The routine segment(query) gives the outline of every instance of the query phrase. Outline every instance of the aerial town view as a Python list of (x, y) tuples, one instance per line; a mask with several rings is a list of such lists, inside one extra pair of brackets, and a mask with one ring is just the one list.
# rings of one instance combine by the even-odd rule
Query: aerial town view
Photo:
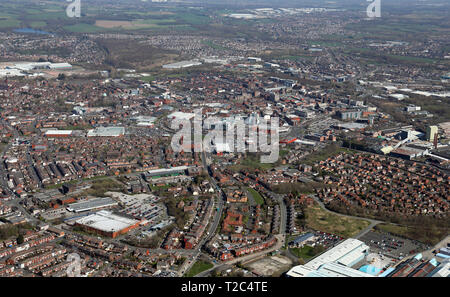
[(357, 277), (372, 278), (413, 277), (430, 278), (450, 276), (450, 4), (449, 0), (339, 0), (333, 1), (319, 0), (152, 0), (0, 0), (0, 277), (99, 277), (180, 278), (190, 284), (181, 291), (202, 291), (197, 280), (238, 278), (262, 292), (269, 283), (251, 283), (256, 279), (282, 279), (296, 283), (303, 277)]

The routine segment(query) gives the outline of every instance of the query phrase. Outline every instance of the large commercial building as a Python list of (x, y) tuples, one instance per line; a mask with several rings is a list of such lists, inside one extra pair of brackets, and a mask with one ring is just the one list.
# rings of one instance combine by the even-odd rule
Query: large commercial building
[(50, 130), (46, 132), (45, 131), (45, 136), (50, 138), (59, 137), (68, 137), (72, 135), (73, 131), (71, 130)]
[(354, 277), (370, 277), (371, 275), (352, 268), (351, 267), (363, 260), (368, 253), (369, 247), (364, 243), (356, 239), (349, 238), (326, 252), (313, 259), (304, 265), (297, 265), (287, 272), (287, 276), (294, 277), (312, 277), (316, 276), (327, 277), (335, 277), (339, 276)]
[(166, 69), (179, 69), (186, 68), (190, 67), (197, 66), (201, 65), (202, 63), (198, 61), (181, 61), (181, 62), (170, 64), (163, 65), (163, 68)]
[(138, 220), (137, 220), (118, 215), (108, 211), (103, 210), (96, 213), (82, 218), (76, 221), (75, 224), (76, 226), (80, 226), (86, 230), (105, 236), (114, 238), (129, 231), (138, 227), (143, 222)]
[(87, 136), (90, 137), (119, 137), (124, 135), (125, 133), (125, 128), (123, 127), (98, 127), (98, 128), (91, 130), (88, 131)]

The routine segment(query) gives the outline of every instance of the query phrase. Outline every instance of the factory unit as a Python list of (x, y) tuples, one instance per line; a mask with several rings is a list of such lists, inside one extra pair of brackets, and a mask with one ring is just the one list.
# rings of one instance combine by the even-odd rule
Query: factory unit
[(71, 130), (50, 130), (44, 133), (45, 136), (50, 138), (61, 137), (67, 137), (72, 136), (73, 131)]
[(349, 277), (362, 276), (371, 276), (371, 275), (352, 268), (351, 267), (363, 260), (366, 256), (368, 254), (369, 248), (365, 243), (356, 239), (349, 238), (339, 244), (333, 248), (313, 259), (304, 265), (297, 265), (287, 272), (287, 276), (292, 277), (304, 277), (317, 276), (328, 277), (345, 276)]
[(95, 198), (93, 199), (89, 199), (88, 201), (84, 201), (70, 204), (67, 208), (68, 211), (76, 212), (76, 213), (85, 211), (101, 209), (102, 208), (115, 206), (119, 205), (117, 204), (119, 203), (111, 198)]
[(180, 69), (185, 68), (202, 65), (202, 63), (198, 61), (182, 61), (176, 63), (168, 64), (161, 66), (165, 69)]

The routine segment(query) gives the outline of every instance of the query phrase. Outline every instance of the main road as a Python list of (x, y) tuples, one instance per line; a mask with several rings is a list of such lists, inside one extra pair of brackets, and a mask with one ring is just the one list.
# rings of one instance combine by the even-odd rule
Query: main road
[(219, 226), (223, 211), (225, 198), (225, 195), (221, 188), (218, 186), (210, 170), (209, 165), (208, 156), (204, 150), (201, 154), (203, 167), (207, 170), (210, 181), (218, 195), (217, 196), (217, 205), (215, 204), (214, 216), (211, 222), (210, 222), (208, 230), (206, 234), (199, 242), (194, 250), (192, 257), (187, 261), (186, 261), (181, 270), (181, 275), (183, 275), (190, 270), (190, 269), (195, 263), (199, 256), (200, 256), (202, 247), (214, 236), (218, 227)]

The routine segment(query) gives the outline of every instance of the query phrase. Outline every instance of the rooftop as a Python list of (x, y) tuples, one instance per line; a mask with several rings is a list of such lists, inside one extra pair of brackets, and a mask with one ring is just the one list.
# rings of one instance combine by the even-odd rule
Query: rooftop
[(114, 214), (111, 212), (103, 210), (91, 215), (82, 218), (76, 221), (76, 223), (103, 231), (108, 232), (117, 232), (124, 229), (137, 224), (139, 221)]

